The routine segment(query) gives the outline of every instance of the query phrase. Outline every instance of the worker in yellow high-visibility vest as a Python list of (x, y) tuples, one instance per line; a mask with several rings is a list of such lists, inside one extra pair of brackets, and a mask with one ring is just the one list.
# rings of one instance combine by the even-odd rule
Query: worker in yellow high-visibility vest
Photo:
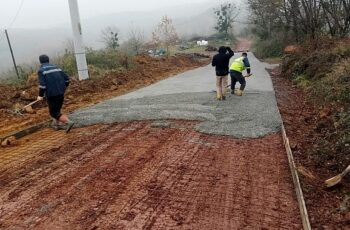
[[(243, 53), (241, 57), (234, 60), (230, 67), (231, 85), (231, 94), (234, 94), (241, 97), (246, 86), (246, 81), (244, 76), (243, 75), (243, 70), (247, 70), (248, 77), (249, 76), (251, 76), (251, 69), (247, 53)], [(235, 89), (236, 83), (239, 82), (241, 86), (240, 85), (240, 89)]]

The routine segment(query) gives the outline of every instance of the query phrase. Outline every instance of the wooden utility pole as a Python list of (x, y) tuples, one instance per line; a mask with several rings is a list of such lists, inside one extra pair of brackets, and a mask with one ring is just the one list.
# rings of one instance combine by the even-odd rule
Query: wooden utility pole
[(5, 28), (5, 32), (8, 43), (10, 50), (13, 62), (17, 77), (18, 77), (18, 79), (20, 78), (18, 70), (15, 59), (12, 48), (10, 40), (8, 34), (7, 30)]

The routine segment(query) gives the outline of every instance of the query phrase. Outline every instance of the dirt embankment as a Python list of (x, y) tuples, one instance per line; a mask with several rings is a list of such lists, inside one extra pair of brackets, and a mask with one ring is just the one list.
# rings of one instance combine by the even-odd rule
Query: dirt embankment
[[(328, 133), (334, 131), (334, 122), (332, 114), (337, 110), (329, 110), (325, 107), (321, 106), (311, 99), (311, 95), (307, 93), (297, 86), (289, 79), (283, 76), (280, 69), (276, 69), (271, 72), (279, 108), (282, 115), (283, 119), (295, 158), (297, 162), (298, 171), (301, 178), (301, 182), (305, 197), (307, 207), (313, 229), (350, 229), (350, 182), (349, 178), (345, 179), (342, 185), (331, 189), (326, 189), (323, 181), (339, 173), (349, 161), (349, 149), (344, 148), (339, 148), (337, 152), (327, 151), (319, 152), (326, 141), (331, 145)], [(333, 143), (334, 146), (328, 146), (333, 148), (337, 143)]]
[[(182, 56), (165, 58), (153, 58), (146, 56), (141, 56), (136, 58), (136, 67), (130, 70), (110, 71), (103, 76), (98, 78), (94, 78), (84, 81), (79, 81), (73, 78), (66, 94), (66, 98), (64, 108), (64, 112), (70, 112), (82, 107), (93, 104), (112, 97), (118, 96), (137, 89), (151, 84), (181, 72), (205, 65), (210, 61), (202, 57), (192, 56), (186, 56)], [(11, 113), (17, 103), (22, 106), (34, 100), (35, 100), (38, 94), (38, 87), (35, 77), (24, 87), (16, 87), (4, 85), (0, 85), (1, 92), (0, 97), (1, 101), (0, 106), (0, 136), (10, 133), (49, 119), (45, 101), (34, 106), (36, 114), (27, 114), (20, 116)]]

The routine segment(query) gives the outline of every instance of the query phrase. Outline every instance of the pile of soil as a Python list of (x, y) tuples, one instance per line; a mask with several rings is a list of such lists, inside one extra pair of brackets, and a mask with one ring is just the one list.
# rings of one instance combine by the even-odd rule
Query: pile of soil
[[(350, 225), (350, 182), (349, 178), (345, 178), (342, 184), (332, 189), (326, 189), (324, 181), (336, 175), (346, 168), (343, 167), (350, 162), (346, 160), (350, 156), (345, 148), (340, 151), (336, 152), (336, 156), (332, 156), (329, 152), (321, 154), (320, 148), (327, 137), (329, 130), (334, 130), (334, 124), (331, 110), (321, 107), (312, 100), (309, 95), (293, 84), (289, 78), (283, 77), (279, 68), (270, 71), (276, 93), (278, 104), (287, 132), (296, 161), (299, 173), (301, 177), (301, 182), (305, 198), (307, 208), (309, 212), (311, 224), (314, 229), (348, 229)], [(338, 161), (333, 160), (338, 158)]]
[[(153, 58), (146, 56), (140, 56), (135, 58), (136, 64), (134, 68), (126, 70), (125, 69), (110, 71), (100, 77), (91, 78), (85, 81), (80, 81), (72, 77), (71, 84), (67, 90), (64, 108), (64, 112), (70, 112), (83, 107), (129, 92), (154, 83), (158, 81), (182, 72), (208, 64), (209, 58), (201, 58), (188, 56)], [(0, 85), (1, 92), (0, 97), (1, 101), (0, 106), (0, 119), (3, 121), (0, 125), (0, 136), (13, 132), (49, 119), (46, 106), (46, 102), (40, 102), (33, 106), (36, 112), (35, 114), (26, 114), (23, 116), (19, 116), (13, 113), (15, 106), (19, 107), (35, 100), (38, 94), (38, 87), (35, 83), (35, 75), (33, 83), (33, 77), (29, 79), (27, 85), (23, 87), (19, 87), (4, 85)]]

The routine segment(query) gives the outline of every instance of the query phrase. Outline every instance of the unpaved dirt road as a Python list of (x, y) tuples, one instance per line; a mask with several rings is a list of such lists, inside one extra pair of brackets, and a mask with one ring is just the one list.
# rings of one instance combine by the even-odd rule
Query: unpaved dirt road
[(47, 150), (42, 151), (42, 144), (58, 138), (64, 134), (45, 131), (44, 135), (35, 137), (38, 141), (36, 147), (30, 147), (22, 156), (33, 156), (23, 161), (21, 166), (14, 167), (12, 160), (17, 161), (9, 152), (0, 158), (7, 158), (7, 165), (2, 166), (0, 181), (0, 229), (7, 229), (300, 229), (300, 218), (288, 167), (287, 160), (279, 133), (259, 139), (240, 140), (227, 137), (206, 135), (193, 130), (196, 122), (184, 121), (171, 121), (161, 125), (150, 122), (133, 122), (74, 130), (70, 135), (75, 136), (76, 140), (63, 140), (61, 145), (47, 144)]
[(74, 129), (68, 136), (62, 131), (56, 132), (46, 129), (21, 139), (17, 146), (1, 149), (0, 160), (0, 229), (138, 229), (196, 229), (200, 230), (265, 229), (301, 229), (301, 219), (280, 131), (280, 119), (270, 77), (265, 70), (266, 66), (249, 53), (255, 77), (249, 79), (244, 97), (229, 95), (226, 101), (216, 101), (212, 91), (215, 87), (214, 69), (208, 66), (182, 74), (118, 98), (113, 99), (74, 113), (71, 117), (85, 128)]

